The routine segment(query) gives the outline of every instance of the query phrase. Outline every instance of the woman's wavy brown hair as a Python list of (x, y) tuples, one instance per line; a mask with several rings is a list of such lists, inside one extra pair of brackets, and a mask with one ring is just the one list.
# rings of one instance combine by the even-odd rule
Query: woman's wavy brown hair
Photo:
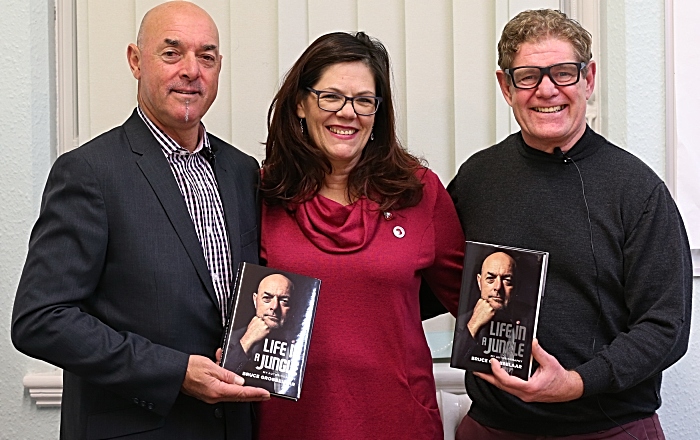
[(324, 154), (302, 128), (297, 113), (297, 104), (310, 93), (306, 88), (315, 86), (325, 71), (331, 66), (339, 63), (360, 61), (369, 67), (374, 77), (377, 95), (383, 98), (376, 114), (373, 130), (375, 140), (369, 140), (356, 167), (350, 173), (348, 179), (348, 197), (353, 198), (364, 196), (378, 203), (380, 210), (396, 209), (414, 206), (421, 200), (423, 186), (417, 173), (423, 166), (422, 162), (404, 149), (396, 137), (394, 109), (390, 81), (390, 63), (388, 54), (382, 43), (362, 32), (354, 34), (338, 32), (321, 36), (308, 47), (287, 74), (269, 109), (268, 116), (268, 135), (266, 143), (266, 157), (263, 163), (261, 190), (263, 200), (269, 205), (281, 205), (289, 209), (314, 197), (320, 190), (327, 174), (332, 172), (331, 164)]

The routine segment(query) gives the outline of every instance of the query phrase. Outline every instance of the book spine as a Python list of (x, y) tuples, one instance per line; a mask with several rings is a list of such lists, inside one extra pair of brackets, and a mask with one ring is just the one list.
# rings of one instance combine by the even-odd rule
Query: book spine
[(298, 400), (300, 396), (301, 392), (308, 355), (309, 347), (311, 341), (313, 325), (315, 320), (316, 310), (318, 302), (318, 296), (320, 291), (321, 281), (317, 279), (313, 287), (314, 293), (311, 298), (313, 304), (308, 323), (308, 329), (305, 333), (306, 336), (304, 342), (304, 350), (297, 375), (298, 381), (297, 393), (294, 400)]
[[(542, 257), (542, 264), (540, 274), (538, 294), (535, 310), (535, 318), (533, 328), (532, 338), (533, 340), (537, 338), (537, 333), (539, 322), (540, 309), (542, 300), (544, 296), (548, 265), (549, 253), (544, 253)], [(527, 378), (531, 377), (533, 373), (534, 357), (531, 353)], [(529, 343), (532, 344), (532, 339)]]
[(239, 265), (235, 280), (235, 283), (233, 287), (230, 303), (227, 312), (226, 326), (224, 330), (222, 344), (222, 355), (220, 365), (224, 365), (226, 357), (228, 353), (228, 344), (237, 307), (240, 294), (241, 281), (247, 265), (247, 262), (241, 262)]

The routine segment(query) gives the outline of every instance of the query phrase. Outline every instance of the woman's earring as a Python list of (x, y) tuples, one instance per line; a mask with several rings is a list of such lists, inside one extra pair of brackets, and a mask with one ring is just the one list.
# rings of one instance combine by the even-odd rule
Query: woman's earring
[(302, 135), (304, 132), (303, 119), (301, 118), (300, 117), (299, 121), (301, 129)]
[(374, 134), (372, 130), (370, 137), (370, 140), (373, 141), (374, 139)]

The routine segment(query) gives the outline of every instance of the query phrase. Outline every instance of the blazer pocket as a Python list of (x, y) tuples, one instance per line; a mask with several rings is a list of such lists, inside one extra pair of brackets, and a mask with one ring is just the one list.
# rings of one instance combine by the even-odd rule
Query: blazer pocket
[(253, 243), (257, 244), (258, 240), (258, 230), (257, 226), (252, 229), (248, 231), (241, 234), (240, 237), (241, 249)]
[(139, 407), (130, 407), (119, 410), (96, 414), (89, 415), (87, 423), (87, 440), (104, 440), (148, 431), (161, 428), (165, 425), (165, 418), (157, 414), (148, 411)]

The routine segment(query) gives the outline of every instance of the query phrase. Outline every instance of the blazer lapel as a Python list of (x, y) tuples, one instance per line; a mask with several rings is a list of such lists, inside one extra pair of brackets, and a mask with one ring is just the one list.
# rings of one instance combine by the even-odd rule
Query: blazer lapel
[(140, 156), (136, 162), (154, 191), (188, 255), (214, 304), (218, 306), (218, 302), (210, 275), (200, 243), (186, 205), (166, 158), (160, 146), (135, 110), (124, 126), (132, 151)]
[(238, 268), (238, 264), (241, 260), (241, 245), (240, 241), (241, 237), (238, 207), (240, 206), (237, 195), (239, 190), (240, 180), (235, 178), (236, 173), (235, 165), (226, 160), (227, 156), (220, 151), (216, 151), (215, 171), (219, 192), (223, 206), (229, 237), (229, 244), (232, 261), (232, 272), (235, 274)]

